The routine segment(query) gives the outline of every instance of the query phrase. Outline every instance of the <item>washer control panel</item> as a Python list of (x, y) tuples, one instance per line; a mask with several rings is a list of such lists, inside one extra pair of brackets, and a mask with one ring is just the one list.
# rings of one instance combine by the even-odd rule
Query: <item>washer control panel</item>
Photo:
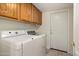
[(19, 30), (15, 31), (2, 31), (1, 34), (1, 38), (6, 37), (14, 36), (26, 34), (24, 33), (27, 33), (23, 30)]

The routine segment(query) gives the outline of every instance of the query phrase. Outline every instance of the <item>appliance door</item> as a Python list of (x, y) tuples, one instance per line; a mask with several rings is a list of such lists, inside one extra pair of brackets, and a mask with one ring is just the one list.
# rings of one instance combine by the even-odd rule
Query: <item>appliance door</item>
[(10, 45), (11, 44), (5, 41), (1, 40), (0, 41), (0, 56), (8, 56), (12, 53), (10, 52), (11, 50)]
[[(22, 52), (21, 45), (17, 45), (10, 42), (4, 40), (0, 40), (0, 56), (21, 56), (22, 54)], [(18, 48), (17, 49), (17, 47), (18, 47)]]
[(45, 36), (44, 38), (42, 37), (38, 38), (37, 38), (29, 42), (23, 44), (23, 55), (26, 56), (41, 56), (46, 55), (46, 48), (45, 44), (46, 46), (45, 41)]
[(37, 52), (37, 48), (36, 47), (37, 43), (35, 43), (35, 40), (32, 40), (32, 41), (24, 43), (23, 46), (23, 50), (22, 48), (23, 52), (23, 56), (34, 56), (38, 54), (36, 54)]

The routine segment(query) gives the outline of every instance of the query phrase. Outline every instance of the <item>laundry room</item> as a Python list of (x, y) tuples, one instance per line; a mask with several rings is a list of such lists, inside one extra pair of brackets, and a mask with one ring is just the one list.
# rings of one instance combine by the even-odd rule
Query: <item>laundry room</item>
[(73, 56), (73, 3), (0, 3), (0, 56)]

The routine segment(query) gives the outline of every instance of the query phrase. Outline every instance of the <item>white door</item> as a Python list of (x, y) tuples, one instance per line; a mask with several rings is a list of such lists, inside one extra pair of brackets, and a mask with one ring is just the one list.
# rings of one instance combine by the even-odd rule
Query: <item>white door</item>
[(68, 12), (66, 11), (59, 11), (61, 12), (56, 12), (51, 14), (51, 48), (58, 49), (63, 51), (67, 51), (68, 45)]

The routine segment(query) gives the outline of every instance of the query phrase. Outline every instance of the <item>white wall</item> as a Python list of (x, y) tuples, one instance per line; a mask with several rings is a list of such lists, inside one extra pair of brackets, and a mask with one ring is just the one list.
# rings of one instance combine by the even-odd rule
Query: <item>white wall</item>
[(20, 22), (14, 21), (10, 18), (2, 17), (0, 17), (0, 30), (30, 30), (28, 29), (33, 30), (31, 29), (35, 30), (40, 26), (33, 25), (35, 24), (31, 24), (25, 23), (27, 24)]
[(50, 13), (48, 12), (43, 12), (42, 15), (42, 26), (40, 26), (40, 28), (36, 31), (39, 33), (46, 34), (47, 36), (47, 47), (49, 50), (50, 46)]
[[(56, 11), (50, 11), (48, 12), (43, 12), (42, 16), (43, 14), (42, 22), (42, 26), (40, 26), (40, 28), (38, 30), (39, 33), (43, 33), (47, 35), (47, 47), (49, 50), (50, 46), (50, 13), (55, 12)], [(70, 41), (69, 48), (69, 53), (73, 54), (72, 53), (71, 49), (72, 51), (72, 43), (73, 37), (72, 39), (73, 33), (73, 29), (72, 31), (73, 27), (73, 22), (72, 24), (73, 20), (72, 17), (73, 19), (73, 13), (72, 9), (74, 8), (68, 8), (69, 14), (68, 18), (69, 16), (69, 40), (70, 38), (69, 43)], [(62, 8), (61, 10), (63, 10)]]

